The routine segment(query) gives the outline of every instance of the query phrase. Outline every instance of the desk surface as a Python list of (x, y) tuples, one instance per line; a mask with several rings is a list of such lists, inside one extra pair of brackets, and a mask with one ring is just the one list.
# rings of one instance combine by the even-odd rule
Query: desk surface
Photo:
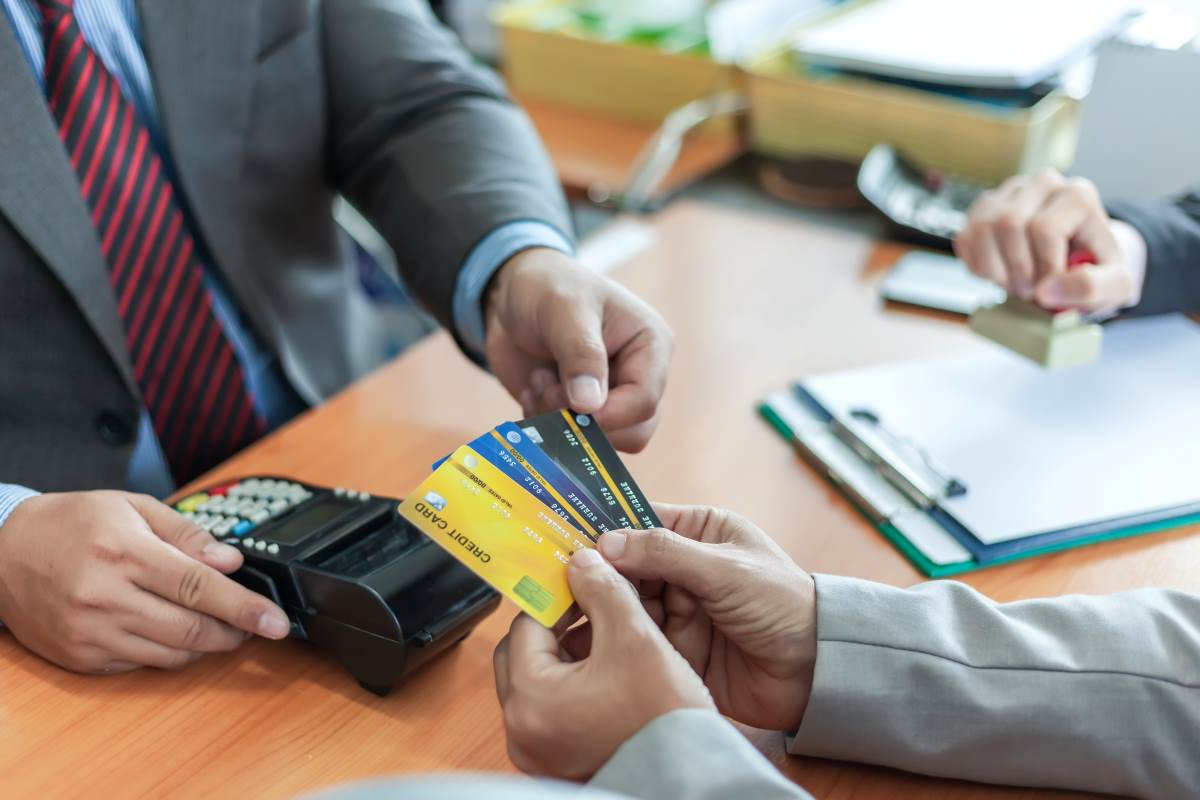
[[(677, 333), (677, 353), (660, 432), (647, 451), (629, 461), (641, 484), (656, 499), (730, 506), (758, 521), (806, 568), (908, 585), (921, 576), (754, 415), (753, 404), (761, 395), (803, 374), (924, 354), (968, 351), (982, 345), (949, 319), (881, 308), (874, 284), (902, 249), (850, 234), (763, 215), (748, 215), (697, 203), (679, 203), (657, 217), (660, 241), (616, 275), (662, 310)], [(450, 770), (510, 770), (493, 687), (490, 652), (514, 613), (506, 604), (461, 646), (417, 674), (405, 687), (383, 700), (366, 693), (332, 661), (298, 642), (252, 642), (233, 655), (208, 658), (177, 674), (149, 671), (103, 678), (79, 677), (51, 667), (21, 649), (8, 633), (0, 634), (0, 778), (4, 797), (98, 796), (125, 797), (208, 796), (276, 798), (350, 779), (389, 773)], [(518, 410), (497, 385), (458, 356), (446, 335), (438, 335), (222, 467), (218, 474), (282, 473), (313, 482), (399, 496), (418, 483), (434, 459)], [(978, 573), (966, 580), (999, 599), (1163, 585), (1200, 590), (1200, 540), (1194, 529), (1111, 543)], [(1017, 791), (919, 777), (877, 768), (785, 756), (777, 733), (749, 732), (758, 747), (819, 798), (888, 798), (917, 793), (945, 798), (1042, 797), (1052, 793)]]
[[(615, 193), (626, 187), (633, 166), (642, 149), (656, 133), (656, 126), (593, 116), (547, 103), (518, 97), (542, 138), (567, 193), (574, 197), (586, 197), (593, 188)], [(654, 196), (661, 197), (679, 190), (728, 163), (744, 150), (737, 134), (692, 134), (684, 140), (677, 160), (664, 177)]]

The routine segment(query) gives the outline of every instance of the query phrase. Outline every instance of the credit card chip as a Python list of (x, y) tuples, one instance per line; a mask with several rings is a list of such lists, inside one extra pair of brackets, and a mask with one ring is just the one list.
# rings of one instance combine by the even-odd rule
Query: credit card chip
[(524, 576), (513, 589), (514, 593), (523, 599), (540, 612), (546, 610), (554, 600), (553, 595), (528, 576)]

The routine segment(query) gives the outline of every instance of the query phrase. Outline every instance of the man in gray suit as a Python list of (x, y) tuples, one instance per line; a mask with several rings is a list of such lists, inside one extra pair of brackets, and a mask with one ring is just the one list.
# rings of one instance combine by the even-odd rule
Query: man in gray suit
[(349, 244), (331, 213), (338, 194), (348, 198), (388, 240), (414, 293), (455, 335), (466, 353), (490, 368), (529, 414), (563, 402), (594, 413), (619, 445), (636, 450), (654, 431), (671, 346), (670, 333), (647, 305), (573, 261), (568, 214), (557, 181), (532, 128), (491, 74), (475, 66), (419, 0), (0, 0), (0, 448), (0, 618), (27, 647), (64, 667), (87, 672), (182, 665), (207, 652), (232, 649), (247, 632), (278, 638), (288, 631), (283, 611), (226, 578), (242, 558), (156, 500), (366, 372), (380, 321), (358, 290)]

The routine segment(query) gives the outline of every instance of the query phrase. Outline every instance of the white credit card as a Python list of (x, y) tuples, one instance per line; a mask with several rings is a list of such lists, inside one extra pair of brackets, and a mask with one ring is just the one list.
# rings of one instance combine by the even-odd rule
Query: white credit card
[(923, 251), (912, 251), (901, 258), (881, 284), (881, 294), (884, 299), (968, 316), (980, 307), (1000, 303), (1006, 299), (1006, 292), (1002, 287), (971, 274), (963, 262), (954, 257)]

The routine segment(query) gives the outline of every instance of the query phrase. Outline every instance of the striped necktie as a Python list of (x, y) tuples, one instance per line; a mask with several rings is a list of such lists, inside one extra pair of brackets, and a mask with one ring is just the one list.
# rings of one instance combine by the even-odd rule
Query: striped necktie
[(136, 380), (174, 479), (182, 484), (264, 435), (267, 426), (252, 402), (239, 362), (213, 310), (213, 302), (189, 227), (149, 133), (112, 75), (84, 39), (74, 11), (74, 0), (36, 0), (41, 12), (45, 57), (45, 88), (49, 104), (100, 241)]

